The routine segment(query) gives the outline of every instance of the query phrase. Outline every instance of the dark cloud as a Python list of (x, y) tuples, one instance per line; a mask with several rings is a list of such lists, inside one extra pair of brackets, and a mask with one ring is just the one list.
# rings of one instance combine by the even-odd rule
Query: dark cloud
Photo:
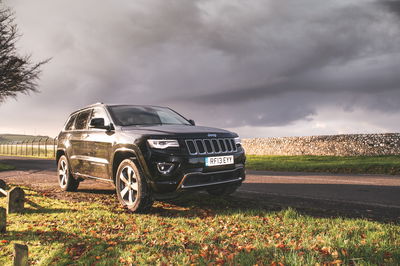
[(392, 0), (388, 1), (383, 1), (379, 3), (382, 5), (383, 5), (388, 8), (388, 10), (400, 16), (400, 2), (397, 0)]
[[(117, 4), (113, 1), (59, 1), (43, 0), (32, 2), (12, 0), (4, 2), (15, 10), (18, 23), (23, 34), (21, 46), (39, 58), (53, 57), (52, 61), (44, 70), (41, 94), (30, 99), (25, 105), (39, 115), (49, 108), (57, 111), (47, 114), (50, 121), (64, 120), (67, 113), (84, 105), (96, 102), (148, 104), (168, 105), (204, 124), (226, 127), (253, 126), (283, 126), (303, 121), (311, 121), (322, 109), (335, 108), (349, 112), (367, 110), (388, 113), (400, 112), (400, 76), (396, 71), (400, 66), (400, 26), (398, 22), (399, 6), (398, 1), (366, 1), (360, 0), (344, 1), (296, 0), (274, 1), (210, 1), (161, 0), (121, 1)], [(7, 112), (15, 113), (13, 107), (8, 107)]]

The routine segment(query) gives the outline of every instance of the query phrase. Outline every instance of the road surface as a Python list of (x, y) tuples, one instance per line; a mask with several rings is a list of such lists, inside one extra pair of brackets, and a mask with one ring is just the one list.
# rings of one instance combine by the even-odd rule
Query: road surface
[[(243, 198), (249, 198), (274, 204), (297, 207), (323, 209), (331, 211), (345, 211), (350, 217), (353, 211), (354, 217), (363, 216), (386, 216), (395, 221), (400, 221), (400, 176), (372, 175), (356, 175), (309, 173), (292, 173), (261, 171), (247, 171), (247, 177), (245, 182), (233, 196)], [(59, 191), (56, 176), (56, 166), (53, 160), (38, 159), (15, 157), (0, 157), (0, 162), (16, 166), (16, 170), (0, 172), (0, 178), (10, 183), (27, 185), (36, 188), (52, 191)], [(96, 191), (100, 194), (113, 194), (114, 189), (111, 184), (95, 181), (84, 181), (79, 187), (80, 192), (92, 193)]]

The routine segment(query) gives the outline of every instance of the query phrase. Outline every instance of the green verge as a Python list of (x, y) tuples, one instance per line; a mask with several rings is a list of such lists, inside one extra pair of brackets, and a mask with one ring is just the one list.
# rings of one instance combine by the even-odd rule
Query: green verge
[(0, 171), (11, 170), (15, 169), (15, 167), (13, 166), (1, 163), (0, 164)]
[[(93, 203), (79, 201), (73, 203), (48, 197), (25, 188), (29, 203), (24, 214), (12, 214), (8, 216), (7, 233), (0, 234), (0, 265), (12, 265), (13, 243), (21, 243), (29, 245), (29, 262), (36, 265), (122, 265), (133, 264), (146, 265), (161, 264), (186, 265), (190, 264), (205, 265), (226, 263), (232, 265), (277, 264), (282, 263), (286, 265), (314, 265), (318, 263), (324, 263), (368, 265), (394, 265), (400, 261), (400, 226), (395, 224), (387, 224), (358, 219), (334, 218), (318, 218), (301, 214), (295, 210), (272, 211), (243, 202), (235, 203), (233, 199), (218, 199), (202, 194), (191, 195), (169, 203), (156, 202), (150, 214), (132, 214), (121, 208), (115, 200)], [(0, 201), (0, 206), (5, 207), (5, 201), (3, 197)]]
[(346, 157), (332, 156), (269, 156), (247, 155), (246, 168), (252, 170), (282, 171), (295, 172), (318, 172), (341, 173), (368, 174), (381, 174), (400, 175), (400, 156), (350, 156)]

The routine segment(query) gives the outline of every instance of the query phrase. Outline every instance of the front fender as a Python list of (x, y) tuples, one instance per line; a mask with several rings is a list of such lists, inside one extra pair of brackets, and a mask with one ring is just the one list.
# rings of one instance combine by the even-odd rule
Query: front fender
[(141, 151), (137, 146), (133, 144), (128, 144), (130, 145), (117, 145), (113, 151), (111, 160), (114, 164), (115, 155), (119, 152), (124, 152), (133, 154), (139, 165), (141, 169), (145, 175), (147, 179), (151, 177), (151, 175), (146, 163), (143, 155)]

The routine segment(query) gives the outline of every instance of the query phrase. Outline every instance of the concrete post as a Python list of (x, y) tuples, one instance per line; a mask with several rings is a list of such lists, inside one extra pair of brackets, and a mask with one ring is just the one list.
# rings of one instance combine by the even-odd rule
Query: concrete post
[(25, 245), (18, 244), (14, 244), (14, 266), (28, 266), (28, 247)]
[(24, 201), (25, 195), (24, 191), (20, 188), (19, 187), (15, 187), (10, 190), (7, 195), (7, 214), (14, 213), (22, 212), (24, 209)]
[(7, 222), (6, 215), (7, 217), (6, 213), (6, 209), (0, 207), (0, 233), (5, 233), (6, 231), (6, 220)]

